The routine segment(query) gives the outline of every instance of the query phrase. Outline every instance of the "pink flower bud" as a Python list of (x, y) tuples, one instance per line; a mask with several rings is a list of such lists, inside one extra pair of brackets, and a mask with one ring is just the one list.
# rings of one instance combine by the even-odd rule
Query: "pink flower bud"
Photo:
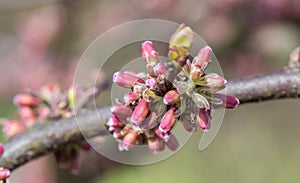
[(127, 88), (131, 88), (133, 87), (135, 83), (144, 83), (144, 80), (140, 78), (127, 73), (117, 72), (115, 74), (114, 72), (113, 78), (113, 82), (119, 85), (120, 86)]
[(206, 47), (201, 48), (197, 55), (192, 62), (192, 66), (193, 65), (202, 70), (204, 70), (207, 66), (208, 65), (212, 54), (212, 49), (208, 46), (204, 46)]
[(154, 73), (158, 76), (159, 75), (166, 75), (167, 72), (165, 67), (164, 64), (160, 63), (159, 63), (155, 65), (153, 69)]
[(157, 63), (158, 61), (158, 53), (156, 52), (152, 42), (150, 41), (145, 41), (142, 45), (142, 56), (147, 62), (148, 63)]
[(166, 105), (170, 105), (178, 103), (180, 100), (180, 96), (176, 90), (171, 90), (167, 92), (164, 96), (163, 101)]
[(127, 151), (131, 148), (132, 148), (132, 146), (136, 144), (136, 142), (138, 134), (136, 131), (132, 130), (128, 132), (124, 137), (122, 141), (122, 145), (123, 149)]
[(0, 180), (7, 180), (5, 179), (9, 178), (10, 174), (10, 170), (6, 169), (2, 167), (0, 169)]
[(163, 150), (164, 150), (165, 146), (164, 148), (164, 143), (160, 140), (156, 138), (157, 139), (148, 139), (148, 146), (151, 152), (155, 153), (160, 152)]
[(130, 121), (131, 124), (139, 126), (145, 119), (149, 111), (149, 102), (146, 102), (143, 98), (142, 101), (141, 99), (135, 108), (131, 116)]
[(204, 131), (206, 131), (210, 129), (211, 123), (210, 111), (208, 110), (203, 109), (205, 108), (200, 108), (197, 115), (196, 116), (197, 121), (200, 128)]
[(207, 86), (214, 88), (221, 88), (225, 87), (226, 82), (227, 83), (226, 79), (225, 79), (222, 77), (214, 73), (212, 73), (205, 75), (204, 78), (206, 82)]
[(159, 128), (155, 128), (154, 131), (156, 135), (164, 141), (165, 141), (165, 142), (169, 140), (170, 131), (169, 133), (169, 131), (164, 133), (165, 132), (162, 132)]
[(34, 111), (33, 112), (32, 108), (28, 107), (21, 107), (18, 112), (21, 118), (25, 121), (35, 121), (36, 117)]
[(174, 114), (176, 110), (176, 108), (174, 107), (170, 109), (166, 112), (161, 121), (159, 127), (160, 130), (165, 133), (166, 132), (171, 131), (171, 130), (175, 124), (176, 120)]
[(18, 135), (26, 130), (26, 126), (22, 122), (15, 120), (9, 120), (7, 121), (6, 121), (3, 128), (3, 132), (9, 139), (14, 137)]
[(123, 100), (124, 98), (124, 102), (127, 104), (130, 104), (139, 99), (140, 97), (140, 95), (134, 92), (129, 92), (128, 94), (124, 95)]
[(42, 107), (38, 109), (38, 113), (40, 118), (44, 120), (48, 118), (50, 114), (50, 109), (47, 107)]
[(0, 157), (2, 157), (4, 150), (4, 146), (1, 142), (0, 144)]
[(111, 119), (110, 117), (106, 124), (107, 126), (118, 127), (123, 127), (124, 125), (124, 123), (119, 120), (116, 115), (112, 115)]
[(131, 116), (132, 112), (131, 108), (129, 107), (124, 106), (119, 104), (115, 104), (117, 105), (113, 105), (111, 108), (111, 111), (113, 115), (117, 116), (119, 120), (127, 122), (125, 121), (127, 121), (127, 117), (128, 118)]
[(179, 143), (176, 137), (172, 134), (171, 133), (169, 139), (166, 143), (167, 146), (170, 150), (175, 151), (179, 148)]
[(37, 106), (37, 102), (38, 103), (36, 98), (31, 95), (22, 93), (21, 94), (17, 94), (14, 98), (13, 101), (16, 106), (20, 106), (22, 107), (24, 106), (33, 107)]
[(219, 93), (215, 93), (213, 96), (213, 97), (221, 99), (223, 103), (222, 102), (222, 106), (229, 109), (233, 109), (237, 107), (239, 104), (239, 100), (236, 98), (232, 96)]

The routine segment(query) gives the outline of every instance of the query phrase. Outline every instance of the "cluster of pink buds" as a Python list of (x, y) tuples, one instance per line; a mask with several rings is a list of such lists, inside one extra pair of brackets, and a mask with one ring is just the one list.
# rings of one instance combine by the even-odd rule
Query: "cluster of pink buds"
[[(7, 181), (5, 180), (9, 178), (10, 174), (10, 170), (6, 169), (7, 168), (0, 167), (0, 183), (1, 181), (3, 182)], [(0, 144), (0, 156), (1, 158), (4, 152), (4, 148), (3, 144)]]
[[(75, 101), (79, 96), (82, 92), (79, 88), (71, 87), (65, 92), (61, 92), (59, 86), (54, 84), (49, 83), (41, 87), (40, 91), (38, 93), (28, 92), (18, 94), (13, 98), (14, 103), (18, 108), (19, 120), (5, 120), (3, 127), (3, 131), (5, 135), (8, 139), (14, 138), (23, 132), (30, 128), (37, 123), (45, 122), (50, 121), (54, 119), (67, 118), (75, 115), (74, 109)], [(68, 145), (58, 150), (55, 155), (61, 168), (67, 168), (71, 170), (71, 172), (76, 173), (79, 167), (79, 150), (89, 150), (90, 148), (86, 141), (81, 143)]]
[(190, 132), (196, 131), (198, 125), (204, 131), (209, 130), (211, 121), (211, 114), (212, 108), (216, 106), (228, 108), (235, 108), (239, 103), (237, 98), (219, 93), (225, 86), (226, 80), (217, 74), (213, 73), (206, 74), (204, 71), (211, 61), (212, 51), (210, 47), (206, 46), (200, 49), (196, 57), (191, 61), (187, 58), (191, 57), (188, 52), (191, 46), (193, 38), (193, 33), (191, 29), (185, 25), (181, 25), (176, 31), (171, 38), (169, 46), (169, 62), (165, 64), (161, 63), (158, 54), (151, 41), (145, 41), (142, 45), (142, 56), (146, 62), (147, 73), (136, 73), (132, 71), (116, 72), (113, 76), (113, 82), (122, 87), (129, 89), (129, 93), (125, 94), (123, 100), (118, 100), (116, 104), (111, 107), (112, 116), (106, 123), (107, 128), (119, 142), (119, 150), (128, 150), (135, 145), (147, 145), (152, 152), (158, 152), (164, 150), (166, 145), (170, 150), (176, 150), (179, 145), (177, 140), (172, 133), (173, 128), (177, 122), (181, 122), (186, 130)]

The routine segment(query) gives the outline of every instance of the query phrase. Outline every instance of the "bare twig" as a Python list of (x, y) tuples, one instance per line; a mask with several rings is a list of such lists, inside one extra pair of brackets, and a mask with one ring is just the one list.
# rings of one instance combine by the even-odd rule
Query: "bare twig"
[[(0, 160), (0, 166), (8, 168), (12, 170), (26, 163), (27, 162), (54, 151), (59, 147), (69, 143), (81, 141), (85, 138), (81, 135), (83, 133), (87, 139), (95, 136), (107, 134), (106, 129), (101, 125), (101, 121), (103, 122), (111, 116), (109, 108), (103, 108), (98, 111), (102, 115), (102, 119), (99, 119), (96, 112), (91, 112), (80, 115), (77, 121), (81, 128), (79, 129), (75, 118), (62, 119), (57, 121), (49, 122), (43, 124), (35, 127), (29, 130), (15, 139), (14, 139), (5, 145), (5, 151), (2, 158)], [(226, 93), (239, 98), (242, 104), (252, 102), (289, 98), (296, 98), (300, 97), (300, 67), (296, 68), (288, 68), (275, 73), (268, 74), (241, 79), (230, 80), (226, 88)]]

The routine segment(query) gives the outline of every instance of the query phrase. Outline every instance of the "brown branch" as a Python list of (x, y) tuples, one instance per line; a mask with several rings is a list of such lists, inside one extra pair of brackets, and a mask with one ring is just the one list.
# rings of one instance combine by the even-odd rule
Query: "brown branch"
[[(5, 151), (2, 158), (0, 160), (0, 167), (5, 167), (13, 170), (27, 162), (49, 153), (54, 152), (57, 148), (66, 144), (81, 141), (85, 138), (81, 135), (84, 134), (86, 138), (91, 138), (100, 135), (108, 134), (106, 130), (101, 124), (111, 116), (109, 108), (103, 108), (99, 111), (102, 115), (102, 119), (100, 120), (96, 112), (90, 112), (79, 116), (77, 121), (81, 129), (79, 129), (75, 118), (62, 119), (57, 121), (49, 122), (34, 127), (5, 145)], [(239, 98), (242, 104), (245, 103), (270, 100), (286, 98), (298, 98), (300, 95), (300, 68), (288, 68), (275, 73), (233, 80), (229, 81), (225, 92)]]

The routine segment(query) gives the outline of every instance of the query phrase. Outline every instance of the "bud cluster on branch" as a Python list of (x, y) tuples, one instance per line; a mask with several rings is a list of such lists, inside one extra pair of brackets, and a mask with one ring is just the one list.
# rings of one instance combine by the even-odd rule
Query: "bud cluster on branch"
[(112, 116), (106, 124), (108, 130), (112, 133), (113, 137), (119, 141), (119, 150), (128, 150), (135, 145), (147, 145), (152, 152), (158, 152), (164, 150), (166, 145), (170, 150), (176, 150), (179, 146), (177, 139), (172, 133), (173, 128), (179, 121), (189, 133), (197, 130), (197, 124), (204, 131), (209, 130), (211, 121), (211, 113), (216, 106), (233, 109), (239, 104), (239, 100), (234, 97), (220, 93), (218, 92), (225, 88), (227, 81), (222, 77), (215, 73), (205, 73), (205, 70), (211, 61), (212, 49), (208, 46), (201, 48), (196, 56), (190, 62), (189, 57), (189, 50), (192, 44), (193, 38), (193, 31), (188, 27), (182, 24), (171, 37), (169, 45), (168, 62), (163, 64), (160, 60), (159, 55), (151, 41), (145, 41), (141, 47), (141, 54), (146, 62), (146, 67), (147, 73), (142, 72), (138, 73), (132, 71), (116, 72), (113, 77), (113, 82), (122, 87), (129, 89), (129, 93), (125, 94), (123, 100), (118, 99), (116, 104), (111, 107)]

